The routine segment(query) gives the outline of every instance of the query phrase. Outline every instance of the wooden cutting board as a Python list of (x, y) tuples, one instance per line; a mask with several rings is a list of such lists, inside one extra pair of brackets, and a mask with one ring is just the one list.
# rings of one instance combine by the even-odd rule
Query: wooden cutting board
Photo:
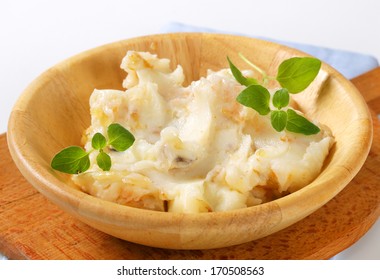
[(373, 113), (374, 131), (373, 145), (366, 162), (361, 171), (346, 188), (322, 208), (301, 221), (279, 232), (259, 240), (236, 246), (221, 249), (185, 251), (152, 248), (131, 243), (110, 236), (92, 228), (63, 212), (37, 192), (21, 175), (14, 164), (8, 151), (5, 134), (0, 135), (0, 251), (11, 259), (328, 259), (345, 249), (362, 237), (379, 217), (380, 211), (380, 124), (376, 115), (380, 113), (380, 67), (357, 78), (351, 80), (362, 93)]

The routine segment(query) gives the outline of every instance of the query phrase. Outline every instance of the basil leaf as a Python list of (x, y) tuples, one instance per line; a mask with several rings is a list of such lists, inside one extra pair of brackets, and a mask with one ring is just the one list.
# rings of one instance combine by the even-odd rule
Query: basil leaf
[(320, 132), (320, 129), (315, 125), (304, 117), (300, 115), (299, 115), (293, 110), (288, 108), (287, 113), (287, 118), (286, 129), (291, 132), (300, 133), (305, 135), (309, 135), (316, 134)]
[(315, 58), (307, 57), (295, 57), (286, 60), (281, 63), (278, 69), (276, 79), (282, 87), (287, 88), (290, 93), (298, 93), (302, 91), (307, 88), (317, 75), (321, 67), (321, 61)]
[(111, 167), (111, 159), (109, 155), (102, 151), (101, 151), (96, 158), (97, 164), (103, 171), (109, 171)]
[(280, 132), (284, 130), (286, 126), (287, 122), (287, 114), (285, 111), (279, 110), (275, 110), (271, 112), (271, 122), (272, 126), (276, 131)]
[(133, 135), (126, 129), (124, 127), (117, 123), (112, 123), (114, 124), (109, 125), (107, 130), (109, 141), (108, 139), (108, 144), (112, 146), (115, 150), (120, 151), (124, 151), (130, 147), (134, 143), (135, 139)]
[(241, 85), (248, 86), (254, 84), (258, 84), (258, 82), (257, 80), (253, 78), (249, 78), (245, 77), (237, 67), (233, 64), (229, 58), (228, 56), (227, 58), (228, 62), (230, 67), (230, 69), (234, 77)]
[(97, 150), (103, 149), (106, 145), (107, 143), (106, 138), (99, 132), (95, 134), (92, 139), (92, 147)]
[(273, 105), (278, 109), (288, 106), (289, 102), (290, 99), (289, 94), (287, 89), (283, 88), (283, 89), (278, 90), (274, 93), (272, 103), (273, 101)]
[(270, 111), (269, 103), (270, 101), (270, 94), (268, 90), (262, 86), (260, 85), (251, 85), (245, 89), (237, 96), (236, 100), (243, 105), (247, 107), (249, 107), (255, 110), (261, 115), (267, 115)]
[(89, 154), (85, 150), (78, 146), (71, 146), (62, 150), (54, 156), (51, 163), (51, 167), (56, 170), (66, 173), (71, 174), (76, 174), (81, 173), (87, 170), (90, 166)]

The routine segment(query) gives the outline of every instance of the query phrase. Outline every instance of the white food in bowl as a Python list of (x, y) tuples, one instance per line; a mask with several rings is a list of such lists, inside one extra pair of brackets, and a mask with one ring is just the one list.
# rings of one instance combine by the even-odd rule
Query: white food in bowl
[(160, 59), (149, 53), (129, 51), (123, 60), (121, 66), (128, 74), (123, 84), (127, 91), (95, 89), (90, 99), (91, 123), (84, 137), (85, 149), (91, 150), (91, 137), (98, 132), (105, 133), (111, 123), (119, 123), (132, 132), (136, 139), (135, 143), (125, 152), (110, 151), (112, 166), (110, 171), (104, 172), (96, 164), (97, 151), (90, 154), (91, 168), (83, 174), (73, 175), (73, 179), (85, 192), (103, 199), (126, 205), (162, 211), (191, 213), (232, 210), (259, 204), (293, 192), (307, 185), (318, 176), (334, 140), (328, 128), (323, 127), (318, 134), (307, 136), (286, 131), (278, 132), (272, 128), (269, 115), (261, 116), (255, 111), (236, 102), (236, 97), (243, 88), (234, 78), (228, 68), (215, 72), (209, 71), (208, 75), (186, 87), (182, 86), (185, 77), (180, 65), (172, 72), (169, 59)]

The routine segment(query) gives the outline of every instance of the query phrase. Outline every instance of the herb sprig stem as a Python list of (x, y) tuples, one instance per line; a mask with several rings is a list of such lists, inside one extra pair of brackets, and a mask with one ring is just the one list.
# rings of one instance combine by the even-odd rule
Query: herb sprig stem
[(262, 77), (263, 85), (267, 85), (269, 80), (275, 80), (276, 78), (272, 76), (267, 75), (267, 73), (262, 69), (258, 66), (253, 63), (245, 57), (242, 53), (238, 53), (239, 57), (247, 64), (260, 74)]
[(253, 68), (263, 76), (265, 77), (267, 76), (265, 71), (261, 69), (261, 68), (254, 64), (245, 57), (242, 53), (238, 53), (239, 57), (246, 63)]

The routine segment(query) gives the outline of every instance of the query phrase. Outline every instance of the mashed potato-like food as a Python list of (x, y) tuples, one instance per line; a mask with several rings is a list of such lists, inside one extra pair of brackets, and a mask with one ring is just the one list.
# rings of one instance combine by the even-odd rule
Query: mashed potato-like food
[(129, 51), (123, 60), (121, 66), (128, 74), (123, 83), (126, 90), (94, 90), (90, 98), (91, 116), (91, 126), (87, 129), (85, 137), (85, 149), (90, 150), (92, 136), (99, 131), (105, 135), (109, 124), (118, 122), (132, 132), (136, 139), (133, 145), (124, 152), (110, 151), (112, 166), (110, 171), (102, 171), (96, 164), (97, 151), (90, 154), (91, 166), (87, 172), (73, 176), (73, 180), (85, 192), (109, 201), (131, 206), (162, 211), (191, 213), (230, 210), (259, 204), (298, 190), (312, 181), (320, 172), (324, 161), (334, 140), (327, 128), (315, 135), (307, 136), (286, 131), (277, 132), (272, 128), (269, 115), (261, 116), (257, 112), (238, 103), (235, 99), (243, 88), (234, 78), (228, 68), (215, 72), (209, 71), (207, 76), (183, 88), (184, 74), (180, 65), (173, 72), (169, 66), (170, 61), (145, 52)]

